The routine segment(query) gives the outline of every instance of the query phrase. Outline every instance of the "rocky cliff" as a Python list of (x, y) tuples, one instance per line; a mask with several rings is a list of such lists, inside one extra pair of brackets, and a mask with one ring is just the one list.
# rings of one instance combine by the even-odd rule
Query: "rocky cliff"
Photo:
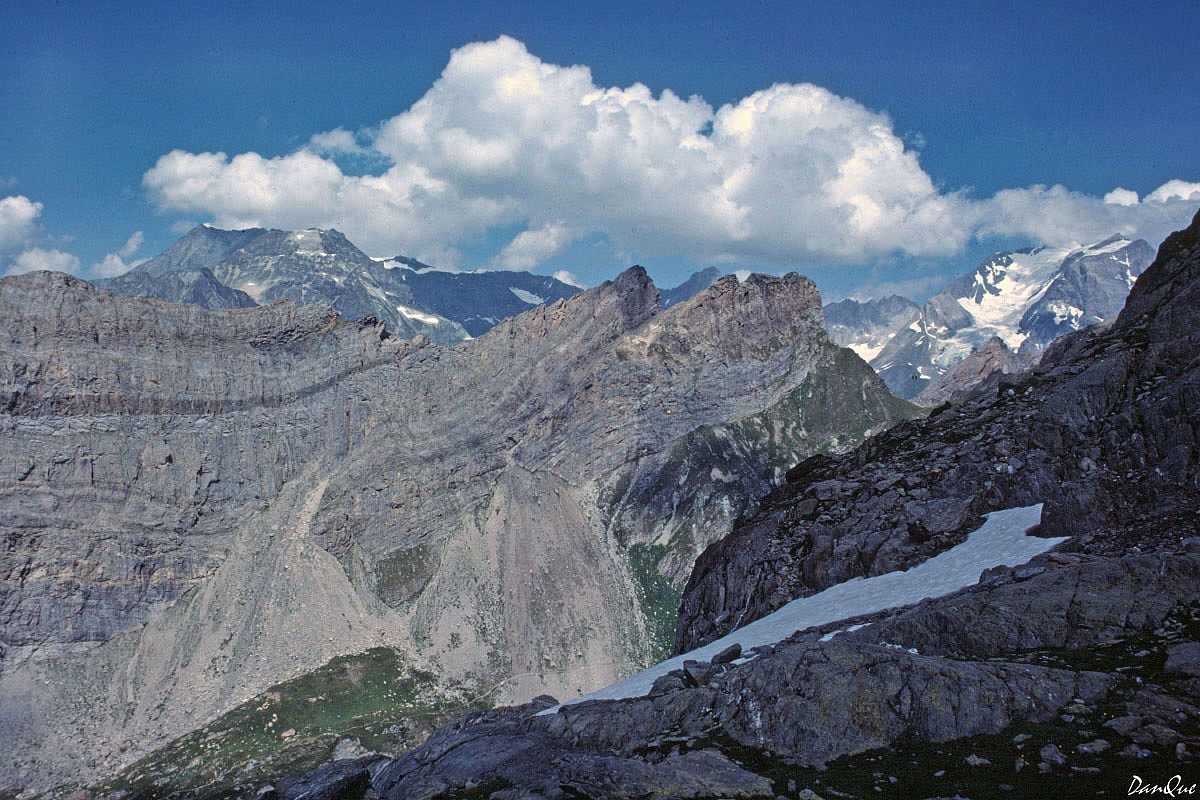
[[(435, 679), (435, 690), (518, 700), (546, 690), (568, 695), (595, 688), (643, 664), (670, 639), (675, 592), (694, 555), (723, 533), (790, 464), (810, 453), (843, 449), (914, 411), (890, 396), (865, 364), (825, 339), (817, 290), (803, 277), (727, 279), (665, 311), (644, 271), (636, 267), (600, 287), (504, 322), (476, 340), (451, 348), (400, 340), (375, 321), (344, 322), (328, 306), (277, 306), (220, 312), (116, 295), (64, 276), (42, 273), (0, 280), (0, 318), (4, 319), (0, 470), (2, 554), (0, 558), (0, 726), (16, 757), (3, 774), (5, 789), (29, 791), (109, 773), (288, 678), (303, 675), (344, 654), (386, 646)], [(666, 518), (638, 513), (643, 495), (671, 511)]]
[(438, 731), (420, 748), (393, 759), (345, 760), (265, 790), (265, 794), (291, 799), (318, 786), (359, 784), (350, 797), (423, 798), (775, 797), (884, 796), (1090, 796), (1126, 792), (1132, 771), (1157, 784), (1179, 772), (1189, 787), (1200, 744), (1200, 486), (1200, 423), (1191, 410), (1200, 398), (1200, 220), (1166, 240), (1114, 325), (1070, 335), (1051, 348), (1038, 368), (971, 400), (884, 432), (850, 454), (805, 460), (731, 535), (704, 552), (686, 589), (677, 648), (685, 650), (832, 585), (904, 569), (955, 546), (990, 510), (1044, 504), (1035, 535), (1070, 538), (1031, 563), (995, 566), (964, 590), (806, 630), (745, 653), (735, 647), (663, 675), (645, 697), (557, 706), (552, 698), (471, 715)]
[[(1196, 463), (1197, 419), (1186, 410), (1199, 380), (1192, 359), (1200, 339), (1177, 323), (1169, 333), (1160, 326), (1190, 312), (1198, 291), (1195, 257), (1185, 246), (1196, 235), (1194, 227), (1168, 238), (1146, 284), (1137, 284), (1118, 320), (1109, 327), (1063, 337), (1045, 354), (1038, 369), (1000, 383), (998, 390), (893, 430), (845, 457), (805, 461), (789, 473), (789, 483), (766, 501), (768, 510), (705, 555), (693, 575), (683, 605), (679, 642), (682, 649), (776, 608), (787, 600), (850, 578), (903, 568), (956, 541), (989, 510), (1044, 502), (1043, 527), (1074, 538), (1075, 548), (1118, 554), (1131, 547), (1174, 542), (1193, 529), (1198, 504)], [(1172, 275), (1179, 291), (1152, 307), (1144, 296), (1165, 275)]]

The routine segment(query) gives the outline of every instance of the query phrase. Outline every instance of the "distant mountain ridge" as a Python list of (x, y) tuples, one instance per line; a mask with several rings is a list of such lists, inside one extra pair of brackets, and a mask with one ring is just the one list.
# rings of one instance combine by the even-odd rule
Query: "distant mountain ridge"
[(909, 299), (896, 295), (883, 298), (864, 301), (847, 299), (827, 304), (824, 308), (827, 329), (832, 340), (838, 345), (848, 347), (869, 363), (897, 332), (920, 317), (920, 306)]
[[(928, 404), (943, 396), (946, 381), (956, 384), (954, 391), (963, 389), (962, 376), (946, 378), (966, 358), (995, 339), (1014, 354), (1012, 358), (995, 355), (990, 363), (1026, 366), (1035, 363), (1047, 346), (1061, 335), (1113, 319), (1120, 310), (1134, 282), (1153, 259), (1155, 251), (1147, 242), (1115, 235), (1089, 246), (1066, 248), (1036, 248), (995, 254), (917, 307), (895, 298), (865, 302), (846, 300), (825, 306), (827, 326), (836, 342), (850, 347), (870, 362), (896, 396)], [(887, 325), (894, 323), (892, 336), (887, 336)]]
[[(502, 320), (579, 293), (581, 288), (554, 278), (521, 271), (443, 271), (402, 254), (388, 259), (372, 259), (336, 230), (287, 231), (262, 229), (226, 230), (203, 225), (193, 229), (165, 251), (118, 277), (95, 281), (98, 286), (124, 294), (199, 305), (211, 309), (246, 308), (288, 299), (302, 305), (325, 301), (345, 319), (376, 318), (393, 334), (408, 339), (421, 335), (436, 343), (449, 344), (477, 337)], [(712, 267), (696, 273), (680, 286), (661, 291), (663, 308), (686, 299), (711, 285), (721, 274)]]

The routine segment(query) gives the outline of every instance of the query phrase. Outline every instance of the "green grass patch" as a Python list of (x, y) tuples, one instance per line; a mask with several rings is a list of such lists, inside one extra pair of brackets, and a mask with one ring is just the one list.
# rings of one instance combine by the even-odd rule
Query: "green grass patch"
[(398, 752), (419, 744), (434, 727), (468, 710), (463, 699), (438, 688), (438, 676), (409, 667), (397, 652), (388, 648), (376, 648), (360, 654), (336, 658), (315, 671), (277, 685), (198, 730), (184, 736), (138, 762), (97, 788), (100, 793), (125, 792), (124, 798), (212, 798), (251, 793), (262, 784), (282, 776), (303, 773), (330, 760), (339, 738), (356, 738), (366, 750), (388, 753)]
[(658, 564), (668, 551), (667, 547), (659, 545), (635, 545), (627, 551), (632, 575), (636, 583), (639, 602), (647, 622), (651, 648), (650, 658), (652, 663), (668, 658), (674, 645), (675, 631), (682, 591), (672, 586), (671, 582), (658, 572)]

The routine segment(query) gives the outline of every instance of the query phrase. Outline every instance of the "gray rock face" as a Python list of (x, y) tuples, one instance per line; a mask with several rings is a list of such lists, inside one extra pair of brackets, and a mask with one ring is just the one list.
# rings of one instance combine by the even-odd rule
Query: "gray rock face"
[[(706, 550), (687, 588), (679, 630), (680, 650), (708, 640), (793, 598), (852, 577), (900, 569), (950, 545), (987, 510), (1044, 501), (1041, 534), (1074, 536), (1070, 544), (1021, 566), (990, 569), (973, 588), (875, 616), (853, 630), (805, 631), (738, 657), (684, 662), (683, 668), (658, 679), (648, 697), (577, 703), (542, 715), (554, 700), (467, 716), (435, 733), (426, 744), (380, 768), (371, 790), (387, 798), (450, 798), (471, 790), (485, 797), (697, 796), (696, 783), (737, 770), (735, 781), (706, 796), (795, 796), (810, 769), (896, 745), (998, 735), (1018, 722), (1057, 726), (1080, 744), (1004, 735), (1018, 783), (1023, 768), (1069, 792), (1111, 753), (1188, 760), (1191, 743), (1200, 741), (1200, 710), (1180, 698), (1193, 691), (1194, 641), (1188, 640), (1200, 591), (1200, 559), (1193, 536), (1199, 519), (1196, 420), (1185, 411), (1199, 395), (1200, 213), (1189, 230), (1170, 237), (1112, 327), (1069, 335), (1048, 353), (1039, 372), (921, 421), (903, 423), (844, 456), (815, 456), (789, 472), (789, 480), (727, 538)], [(687, 757), (699, 758), (675, 791), (657, 782), (659, 776)], [(1000, 761), (973, 753), (964, 760), (968, 769), (989, 769)], [(580, 767), (603, 783), (577, 784)], [(1153, 662), (1166, 664), (1161, 678), (1145, 669)], [(1138, 486), (1135, 503), (1123, 489)]]
[[(790, 483), (764, 501), (762, 511), (700, 558), (684, 596), (677, 645), (682, 652), (770, 612), (789, 600), (859, 575), (874, 575), (911, 565), (952, 544), (987, 511), (1044, 502), (1043, 527), (1057, 535), (1072, 535), (1075, 548), (1112, 555), (1165, 545), (1193, 533), (1200, 508), (1200, 471), (1195, 468), (1200, 432), (1196, 416), (1185, 411), (1200, 382), (1195, 356), (1200, 347), (1195, 308), (1200, 291), (1200, 254), (1191, 249), (1194, 227), (1167, 239), (1144, 288), (1138, 283), (1119, 319), (1109, 327), (1071, 334), (1057, 341), (1034, 372), (1000, 383), (997, 390), (921, 420), (903, 424), (844, 457), (801, 464), (789, 474)], [(1176, 293), (1163, 291), (1165, 281)]]
[[(328, 306), (275, 305), (226, 313), (113, 294), (61, 275), (37, 274), (0, 280), (0, 313), (6, 333), (0, 349), (0, 538), (0, 642), (0, 726), (17, 755), (5, 787), (43, 788), (59, 781), (106, 774), (287, 678), (313, 670), (338, 655), (391, 645), (455, 686), (498, 699), (588, 691), (642, 665), (652, 653), (647, 586), (683, 574), (690, 557), (723, 533), (751, 499), (712, 493), (720, 475), (753, 472), (764, 487), (797, 457), (844, 448), (914, 410), (892, 398), (867, 366), (825, 339), (816, 287), (802, 277), (726, 279), (665, 312), (645, 272), (635, 267), (611, 283), (501, 323), (475, 341), (448, 348), (395, 338), (377, 321), (345, 322)], [(679, 537), (633, 516), (621, 498), (667, 482), (693, 475), (670, 496)], [(700, 443), (715, 437), (729, 445), (719, 461)], [(716, 496), (720, 511), (701, 507)]]
[(887, 385), (900, 397), (914, 398), (937, 382), (938, 378), (994, 337), (1000, 337), (1009, 348), (1034, 361), (1057, 336), (1116, 317), (1133, 282), (1154, 257), (1154, 250), (1145, 242), (1116, 236), (1078, 250), (1045, 248), (997, 254), (928, 300), (915, 321), (901, 328), (870, 361)]

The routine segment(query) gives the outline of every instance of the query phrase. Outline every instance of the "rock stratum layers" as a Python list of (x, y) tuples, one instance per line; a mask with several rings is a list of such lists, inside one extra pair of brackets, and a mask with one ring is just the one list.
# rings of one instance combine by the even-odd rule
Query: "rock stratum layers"
[(1192, 775), (1200, 745), (1200, 415), (1200, 213), (1189, 228), (1168, 238), (1113, 325), (1068, 335), (1048, 352), (1038, 368), (925, 419), (899, 424), (846, 455), (808, 458), (727, 537), (704, 551), (687, 586), (679, 620), (677, 650), (685, 651), (832, 584), (907, 568), (953, 546), (991, 510), (1044, 504), (1037, 535), (1072, 538), (1027, 564), (992, 567), (972, 586), (945, 596), (796, 633), (776, 643), (690, 662), (658, 679), (647, 696), (555, 706), (553, 699), (473, 714), (439, 730), (423, 746), (390, 760), (343, 761), (278, 786), (280, 798), (299, 798), (295, 786), (330, 785), (333, 775), (358, 775), (360, 787), (346, 797), (424, 798), (758, 798), (831, 796), (976, 797), (1108, 796), (1127, 791), (1131, 775)]
[(103, 776), (285, 679), (313, 670), (336, 656), (386, 644), (452, 685), (517, 700), (545, 691), (567, 696), (598, 687), (645, 663), (662, 641), (663, 620), (646, 583), (681, 584), (693, 560), (797, 460), (815, 452), (844, 449), (915, 411), (889, 394), (866, 364), (824, 337), (818, 292), (803, 277), (727, 279), (664, 311), (645, 271), (635, 267), (608, 284), (502, 323), (477, 340), (450, 348), (396, 339), (374, 321), (345, 322), (326, 307), (291, 304), (220, 312), (109, 293), (63, 275), (41, 272), (0, 281), (0, 438), (0, 575), (0, 730), (15, 758), (2, 772), (4, 790), (25, 792)]

